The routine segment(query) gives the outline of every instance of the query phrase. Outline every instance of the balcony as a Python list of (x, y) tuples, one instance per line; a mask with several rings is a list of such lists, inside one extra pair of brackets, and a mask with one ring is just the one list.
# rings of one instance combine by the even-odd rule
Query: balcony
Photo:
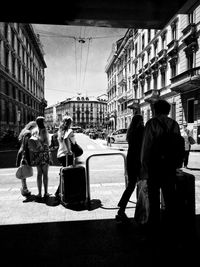
[(127, 100), (127, 96), (126, 92), (122, 92), (124, 93), (119, 94), (117, 98), (118, 102), (121, 103)]
[(177, 92), (181, 93), (185, 92), (189, 92), (191, 89), (195, 89), (199, 88), (200, 84), (200, 67), (196, 67), (198, 68), (193, 68), (186, 71), (172, 78), (171, 79), (171, 90)]
[(150, 60), (151, 66), (151, 68), (154, 69), (158, 68), (159, 64), (158, 62), (158, 58), (159, 57), (155, 56)]
[(135, 84), (137, 84), (138, 80), (138, 75), (137, 74), (133, 74), (132, 77), (132, 82)]
[(119, 75), (118, 78), (118, 83), (120, 86), (126, 84), (126, 75), (122, 74), (123, 75)]
[(157, 100), (158, 100), (160, 94), (159, 90), (155, 89), (151, 89), (144, 93), (144, 101), (147, 102), (151, 103)]
[(129, 99), (127, 104), (127, 108), (134, 109), (140, 108), (139, 107), (140, 100), (139, 99), (135, 99), (131, 98), (133, 99)]
[(178, 52), (178, 41), (177, 40), (173, 40), (167, 45), (168, 47), (168, 51), (167, 52), (168, 56), (172, 57), (176, 55)]
[(197, 40), (196, 27), (197, 26), (193, 23), (190, 23), (186, 28), (182, 30), (183, 36), (183, 37), (182, 41), (187, 45), (188, 45), (193, 42)]
[(139, 70), (138, 78), (143, 79), (144, 79), (145, 76), (144, 67), (143, 67), (140, 69)]
[(162, 49), (158, 54), (158, 62), (162, 64), (162, 63), (166, 62), (167, 58), (167, 50), (166, 49)]

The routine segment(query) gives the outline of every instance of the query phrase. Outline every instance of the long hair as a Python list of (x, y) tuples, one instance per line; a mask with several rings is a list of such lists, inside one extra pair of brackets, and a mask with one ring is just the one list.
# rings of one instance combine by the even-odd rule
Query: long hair
[(36, 121), (30, 121), (30, 122), (25, 125), (25, 126), (21, 131), (18, 137), (18, 140), (21, 141), (26, 133), (33, 131), (31, 130), (35, 128), (37, 124), (36, 125)]
[(45, 118), (41, 116), (38, 116), (36, 119), (37, 127), (34, 129), (33, 134), (34, 135), (38, 137), (41, 142), (47, 145), (49, 145), (49, 136), (46, 128), (44, 124)]
[(72, 122), (72, 118), (69, 116), (64, 116), (64, 117), (59, 127), (58, 134), (59, 141), (60, 140), (62, 141), (64, 137), (65, 132), (69, 130), (70, 127)]
[(136, 116), (133, 116), (132, 120), (127, 131), (127, 134), (126, 139), (128, 142), (129, 143), (133, 136), (141, 125), (141, 122), (143, 122), (143, 118), (142, 115), (138, 114), (134, 115)]

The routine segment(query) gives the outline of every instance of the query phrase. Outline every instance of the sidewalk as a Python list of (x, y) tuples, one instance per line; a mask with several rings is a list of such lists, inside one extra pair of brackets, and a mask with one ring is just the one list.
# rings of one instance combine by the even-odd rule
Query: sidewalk
[[(131, 219), (131, 223), (123, 225), (115, 221), (115, 216), (117, 212), (117, 204), (124, 189), (124, 184), (111, 184), (101, 184), (91, 185), (91, 210), (86, 209), (66, 208), (56, 203), (53, 195), (47, 201), (37, 202), (33, 200), (26, 201), (19, 193), (19, 189), (15, 189), (11, 186), (6, 190), (1, 190), (0, 199), (0, 213), (1, 259), (4, 263), (3, 266), (24, 266), (22, 265), (41, 267), (45, 266), (90, 267), (108, 267), (113, 266), (118, 267), (141, 266), (185, 266), (186, 262), (190, 266), (194, 266), (191, 261), (195, 261), (198, 254), (196, 249), (200, 240), (200, 215), (196, 214), (196, 222), (197, 228), (196, 235), (196, 239), (188, 242), (185, 234), (192, 229), (186, 228), (181, 234), (181, 240), (177, 240), (173, 238), (167, 244), (161, 236), (159, 242), (148, 243), (143, 234), (134, 221), (135, 202), (136, 198), (134, 193), (128, 205), (126, 212)], [(52, 185), (49, 189), (50, 192), (54, 192), (58, 185)], [(196, 188), (196, 195), (200, 196), (199, 182)], [(37, 193), (37, 188), (30, 188), (33, 194)], [(199, 196), (196, 201), (200, 202)]]

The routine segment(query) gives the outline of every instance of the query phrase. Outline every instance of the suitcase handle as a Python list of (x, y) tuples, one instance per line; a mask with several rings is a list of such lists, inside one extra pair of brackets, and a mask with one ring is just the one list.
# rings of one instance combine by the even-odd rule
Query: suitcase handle
[(92, 157), (104, 156), (108, 156), (119, 155), (123, 157), (124, 161), (124, 168), (125, 184), (126, 188), (128, 183), (128, 178), (126, 164), (126, 156), (122, 153), (118, 152), (114, 152), (112, 153), (105, 153), (93, 154), (89, 156), (88, 157), (86, 160), (86, 173), (87, 193), (87, 194), (89, 201), (91, 197), (90, 194), (90, 184), (89, 167), (89, 162)]
[[(77, 165), (75, 163), (75, 153), (72, 154), (73, 157), (73, 161), (72, 166), (73, 166)], [(66, 168), (68, 165), (68, 156), (70, 155), (66, 154)]]

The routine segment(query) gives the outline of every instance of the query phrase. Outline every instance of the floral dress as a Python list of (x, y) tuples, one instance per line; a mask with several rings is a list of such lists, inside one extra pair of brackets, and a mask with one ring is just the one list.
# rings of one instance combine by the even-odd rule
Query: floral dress
[(38, 166), (48, 164), (50, 164), (50, 153), (48, 145), (35, 138), (31, 138), (29, 142), (29, 148), (31, 152), (31, 157), (30, 155), (31, 162), (31, 166)]

